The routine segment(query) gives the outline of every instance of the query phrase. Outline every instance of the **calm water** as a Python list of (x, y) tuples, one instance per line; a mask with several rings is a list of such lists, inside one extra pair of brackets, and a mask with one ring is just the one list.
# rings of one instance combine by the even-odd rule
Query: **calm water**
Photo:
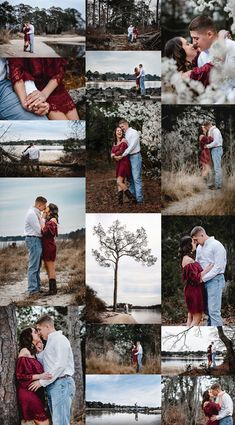
[(58, 54), (62, 57), (66, 57), (66, 58), (71, 56), (74, 57), (81, 58), (85, 56), (85, 45), (77, 45), (64, 43), (60, 43), (46, 42), (46, 44), (50, 47)]
[(13, 243), (17, 245), (15, 246), (18, 246), (25, 245), (25, 241), (23, 240), (19, 240), (21, 241), (0, 241), (0, 249), (6, 248), (7, 246), (11, 246)]
[[(87, 84), (86, 85), (88, 89), (91, 88), (97, 88), (95, 89), (101, 88), (105, 89), (106, 88), (112, 88), (116, 87), (126, 89), (130, 89), (133, 87), (135, 87), (135, 82), (134, 80), (132, 81), (120, 81), (94, 82), (87, 82)], [(159, 81), (145, 81), (145, 87), (148, 88), (160, 88), (161, 86), (161, 82)]]
[(144, 324), (160, 324), (161, 322), (161, 314), (159, 310), (151, 309), (140, 309), (142, 310), (136, 309), (132, 309), (130, 312), (133, 317), (137, 323)]
[[(192, 357), (173, 358), (175, 357), (163, 358), (162, 356), (161, 361), (162, 366), (164, 369), (166, 372), (168, 367), (170, 369), (174, 368), (178, 370), (176, 371), (184, 371), (187, 365), (191, 365), (194, 367), (198, 367), (203, 363), (207, 364), (207, 356), (203, 357), (196, 357), (190, 358)], [(217, 357), (216, 362), (217, 366), (223, 363), (223, 358), (219, 357)]]
[(87, 411), (86, 416), (86, 425), (121, 425), (134, 424), (138, 423), (140, 425), (161, 425), (161, 415), (149, 415), (140, 413), (136, 414), (132, 413), (119, 413), (103, 411), (97, 412), (99, 411)]
[[(62, 145), (51, 145), (53, 146), (47, 145), (37, 145), (40, 150), (40, 161), (55, 161), (61, 158), (64, 154), (64, 146)], [(26, 145), (19, 145), (15, 146), (9, 145), (2, 145), (6, 151), (8, 151), (13, 154), (13, 153), (19, 156), (20, 157), (23, 151), (26, 149)]]

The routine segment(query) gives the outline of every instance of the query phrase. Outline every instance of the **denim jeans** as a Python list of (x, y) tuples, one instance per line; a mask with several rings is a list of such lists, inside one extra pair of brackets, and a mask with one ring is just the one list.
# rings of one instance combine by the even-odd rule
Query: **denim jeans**
[(146, 95), (145, 82), (145, 77), (143, 76), (144, 77), (140, 77), (140, 87), (141, 95), (145, 96)]
[(132, 42), (132, 34), (128, 34), (128, 41), (129, 43)]
[(211, 148), (211, 154), (213, 163), (214, 175), (214, 184), (216, 188), (221, 188), (222, 184), (222, 168), (221, 163), (223, 152), (223, 148), (221, 147)]
[(35, 237), (27, 237), (27, 235), (25, 240), (29, 253), (28, 274), (28, 289), (29, 293), (39, 292), (40, 288), (40, 269), (41, 263), (42, 247), (42, 243), (41, 238)]
[(30, 34), (29, 37), (30, 35), (30, 52), (34, 52), (34, 34)]
[(132, 155), (129, 156), (129, 157), (131, 165), (131, 172), (130, 187), (129, 189), (138, 202), (143, 202), (142, 183), (142, 158), (140, 153)]
[(72, 401), (75, 394), (75, 385), (74, 381), (72, 377), (67, 377), (60, 379), (58, 379), (51, 384), (46, 387), (48, 398), (48, 403), (52, 418), (53, 425), (70, 425), (70, 421), (71, 409)]
[(10, 81), (5, 79), (0, 82), (0, 120), (44, 120), (48, 118), (44, 116), (42, 117), (30, 112), (26, 111), (22, 106), (18, 97), (14, 91), (12, 85)]
[(215, 362), (216, 357), (216, 353), (212, 353), (212, 367), (216, 368), (214, 367), (216, 367), (216, 360)]
[(222, 419), (219, 420), (219, 425), (233, 425), (233, 420), (231, 416), (227, 416), (229, 417), (226, 417)]
[(222, 326), (223, 322), (221, 316), (221, 312), (222, 294), (225, 284), (224, 276), (225, 275), (221, 274), (208, 281), (204, 284), (205, 291), (207, 302), (206, 312), (208, 315), (208, 326)]
[(137, 354), (137, 372), (139, 372), (141, 370), (142, 366), (142, 354)]

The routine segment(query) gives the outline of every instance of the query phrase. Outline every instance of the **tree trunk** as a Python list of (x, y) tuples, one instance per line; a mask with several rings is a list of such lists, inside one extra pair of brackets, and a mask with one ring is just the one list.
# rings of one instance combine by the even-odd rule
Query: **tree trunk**
[(0, 307), (0, 383), (0, 423), (6, 425), (19, 425), (19, 418), (17, 402), (15, 376), (15, 368), (17, 356), (16, 318), (15, 306)]
[(93, 26), (95, 26), (95, 20), (96, 6), (96, 0), (93, 0)]
[(227, 351), (228, 362), (229, 364), (230, 373), (234, 373), (235, 371), (235, 354), (232, 341), (224, 334), (223, 328), (222, 326), (218, 326), (217, 328), (219, 336), (219, 337), (226, 347)]
[(157, 0), (156, 9), (156, 25), (158, 29), (159, 27), (159, 12), (160, 0)]
[(113, 311), (116, 312), (117, 308), (117, 295), (118, 279), (118, 259), (117, 259), (115, 264), (114, 277), (114, 287), (113, 304)]

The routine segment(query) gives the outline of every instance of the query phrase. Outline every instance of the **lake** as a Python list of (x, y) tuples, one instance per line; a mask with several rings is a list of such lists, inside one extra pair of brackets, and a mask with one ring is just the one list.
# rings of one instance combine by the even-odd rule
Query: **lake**
[(161, 324), (161, 314), (160, 310), (152, 309), (131, 309), (130, 312), (135, 321), (140, 324)]
[(161, 425), (161, 415), (157, 415), (150, 414), (150, 415), (139, 413), (138, 414), (132, 413), (109, 412), (105, 411), (94, 411), (86, 411), (86, 425), (119, 425), (136, 424), (137, 421), (139, 425)]
[[(167, 374), (168, 372), (171, 373), (171, 372), (175, 374), (179, 373), (184, 372), (186, 368), (189, 364), (193, 367), (199, 367), (202, 363), (207, 365), (207, 357), (206, 355), (203, 357), (180, 357), (182, 358), (176, 357), (161, 357), (161, 359), (162, 373), (163, 373)], [(223, 358), (221, 357), (217, 357), (216, 360), (216, 364), (219, 365), (223, 363)]]
[(19, 240), (15, 241), (0, 241), (0, 249), (2, 249), (12, 245), (12, 244), (16, 244), (17, 247), (23, 245), (25, 245), (25, 241), (23, 240)]
[(62, 57), (66, 57), (66, 58), (71, 56), (72, 57), (81, 58), (85, 57), (85, 44), (80, 45), (65, 43), (57, 43), (48, 41), (44, 43), (46, 44), (54, 50), (58, 55)]
[[(99, 88), (104, 88), (102, 89), (111, 88), (116, 88), (114, 87), (125, 89), (130, 89), (134, 87), (135, 87), (135, 82), (134, 80), (132, 81), (119, 81), (93, 82), (87, 82), (86, 85), (87, 89), (92, 88), (98, 89)], [(161, 86), (161, 81), (145, 81), (145, 88), (160, 88)]]
[[(64, 146), (62, 145), (37, 145), (37, 146), (40, 150), (40, 161), (42, 162), (44, 161), (49, 162), (59, 160), (64, 154)], [(15, 146), (5, 144), (7, 145), (1, 145), (4, 149), (12, 154), (16, 154), (17, 156), (21, 157), (22, 152), (26, 149), (27, 145), (15, 145)]]

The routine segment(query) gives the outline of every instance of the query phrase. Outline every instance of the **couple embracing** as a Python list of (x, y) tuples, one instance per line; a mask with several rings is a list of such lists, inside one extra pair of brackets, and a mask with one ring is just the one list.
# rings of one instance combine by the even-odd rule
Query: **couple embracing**
[(41, 196), (38, 196), (33, 207), (28, 210), (25, 221), (25, 242), (28, 249), (29, 256), (28, 269), (28, 289), (29, 295), (37, 295), (42, 291), (40, 288), (40, 275), (41, 261), (43, 258), (49, 281), (49, 294), (54, 296), (57, 292), (55, 264), (56, 256), (56, 248), (55, 237), (58, 236), (58, 208), (55, 204), (49, 203), (47, 206), (47, 199)]
[(211, 386), (211, 388), (203, 393), (202, 408), (204, 412), (205, 416), (209, 418), (206, 425), (233, 425), (233, 402), (229, 394), (222, 390), (221, 385), (216, 383)]
[(46, 391), (47, 399), (52, 421), (52, 425), (70, 425), (71, 408), (72, 402), (75, 392), (75, 385), (73, 377), (74, 371), (74, 361), (73, 354), (69, 340), (62, 333), (62, 331), (56, 331), (53, 319), (48, 315), (43, 315), (36, 323), (35, 327), (28, 327), (23, 330), (20, 335), (20, 350), (16, 365), (17, 395), (22, 418), (26, 421), (34, 421), (35, 425), (49, 425), (49, 420), (45, 400), (45, 395), (44, 388)]

